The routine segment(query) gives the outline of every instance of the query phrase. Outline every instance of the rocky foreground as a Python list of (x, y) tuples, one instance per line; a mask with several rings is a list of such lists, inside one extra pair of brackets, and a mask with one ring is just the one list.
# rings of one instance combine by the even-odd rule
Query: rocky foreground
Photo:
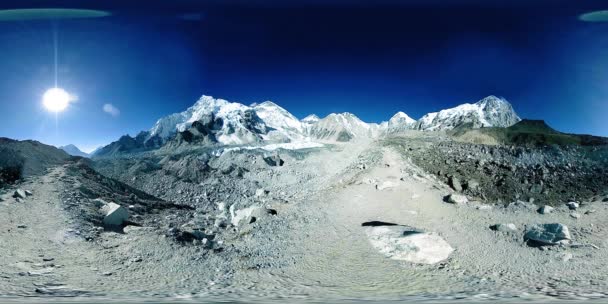
[(298, 150), (192, 149), (174, 155), (162, 150), (89, 161), (77, 157), (46, 165), (46, 171), (19, 177), (4, 187), (0, 196), (0, 211), (6, 219), (0, 223), (0, 300), (36, 296), (43, 302), (49, 297), (80, 297), (93, 300), (103, 297), (141, 298), (252, 299), (293, 298), (324, 301), (357, 298), (374, 300), (469, 299), (600, 299), (608, 297), (608, 241), (606, 237), (608, 209), (606, 150), (602, 148), (519, 148), (458, 143), (443, 135), (415, 132), (370, 142), (351, 142)]

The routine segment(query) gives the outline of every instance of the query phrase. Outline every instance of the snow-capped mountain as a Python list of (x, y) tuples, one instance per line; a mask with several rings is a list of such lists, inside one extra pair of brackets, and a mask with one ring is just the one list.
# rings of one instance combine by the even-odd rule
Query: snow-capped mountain
[(413, 129), (431, 131), (452, 129), (462, 124), (470, 123), (473, 128), (488, 127), (508, 127), (520, 121), (521, 120), (514, 110), (509, 102), (504, 99), (493, 96), (489, 96), (473, 104), (466, 103), (456, 107), (427, 114), (422, 117), (414, 124)]
[(304, 130), (304, 134), (309, 137), (312, 130), (312, 128), (320, 119), (317, 115), (313, 114), (311, 114), (300, 120), (302, 126)]
[(302, 123), (293, 115), (283, 108), (270, 101), (266, 101), (258, 105), (253, 106), (253, 109), (264, 123), (270, 128), (268, 134), (263, 138), (266, 140), (282, 142), (287, 142), (304, 139), (305, 135), (305, 131)]
[(390, 118), (390, 119), (385, 126), (386, 132), (390, 133), (397, 132), (409, 129), (413, 129), (412, 128), (417, 121), (413, 119), (405, 113), (400, 111)]
[(75, 156), (87, 157), (91, 156), (89, 154), (82, 151), (79, 148), (72, 144), (69, 144), (69, 145), (57, 147), (60, 149), (64, 151), (70, 155)]
[(283, 108), (269, 101), (249, 106), (203, 95), (193, 106), (180, 113), (175, 113), (159, 119), (149, 131), (140, 132), (135, 138), (127, 135), (97, 151), (94, 156), (114, 155), (124, 153), (149, 150), (163, 147), (170, 149), (184, 145), (248, 145), (254, 143), (276, 144), (291, 143), (295, 145), (317, 140), (324, 141), (351, 141), (376, 138), (382, 135), (411, 129), (428, 131), (447, 130), (466, 124), (474, 128), (485, 127), (507, 127), (521, 121), (511, 106), (505, 99), (493, 96), (489, 96), (473, 104), (463, 104), (456, 107), (427, 114), (417, 121), (403, 112), (396, 113), (390, 120), (378, 124), (364, 122), (352, 113), (333, 113), (322, 119), (314, 114), (300, 120)]
[(302, 123), (311, 124), (313, 124), (319, 121), (320, 119), (317, 115), (313, 114), (307, 116), (301, 120)]
[(219, 143), (227, 145), (242, 144), (263, 141), (263, 135), (268, 133), (268, 128), (264, 121), (259, 117), (254, 109), (239, 103), (229, 102), (225, 100), (203, 95), (194, 105), (183, 112), (172, 114), (158, 120), (155, 125), (150, 131), (148, 141), (158, 136), (163, 142), (170, 138), (178, 132), (184, 132), (195, 122), (199, 121), (215, 139)]
[(343, 113), (337, 114), (333, 113), (313, 124), (310, 132), (310, 136), (315, 139), (334, 141), (350, 141), (354, 139), (362, 139), (374, 137), (374, 129), (377, 129), (377, 123), (375, 127), (362, 121), (352, 113)]

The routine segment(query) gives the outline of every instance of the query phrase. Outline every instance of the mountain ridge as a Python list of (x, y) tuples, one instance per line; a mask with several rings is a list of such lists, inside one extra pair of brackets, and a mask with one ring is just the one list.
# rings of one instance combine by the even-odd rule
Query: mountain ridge
[(271, 101), (247, 105), (206, 95), (202, 95), (192, 106), (181, 112), (170, 114), (161, 118), (147, 131), (143, 131), (135, 137), (125, 136), (97, 151), (94, 156), (121, 154), (125, 152), (157, 149), (171, 142), (171, 146), (189, 144), (228, 146), (235, 145), (254, 145), (264, 143), (285, 143), (307, 141), (343, 142), (357, 140), (369, 140), (387, 134), (408, 130), (437, 131), (450, 130), (464, 124), (471, 124), (473, 128), (488, 127), (509, 127), (521, 120), (507, 100), (491, 95), (482, 99), (475, 103), (465, 103), (452, 108), (426, 114), (416, 121), (404, 112), (399, 111), (388, 120), (379, 124), (364, 122), (351, 112), (331, 113), (322, 119), (312, 114), (300, 120), (284, 108)]

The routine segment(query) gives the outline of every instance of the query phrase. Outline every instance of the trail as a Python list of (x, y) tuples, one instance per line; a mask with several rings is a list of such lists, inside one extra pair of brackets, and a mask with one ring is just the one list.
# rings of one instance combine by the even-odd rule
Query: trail
[(68, 228), (72, 222), (61, 208), (61, 203), (58, 196), (60, 183), (59, 179), (64, 175), (63, 167), (57, 167), (47, 174), (22, 184), (23, 189), (32, 190), (33, 194), (20, 203), (10, 200), (0, 203), (0, 209), (5, 220), (0, 222), (0, 247), (2, 251), (0, 289), (9, 294), (35, 294), (37, 288), (41, 291), (48, 288), (60, 293), (69, 291), (74, 292), (78, 287), (72, 284), (77, 283), (80, 276), (85, 277), (93, 275), (88, 263), (91, 251), (90, 246), (79, 237), (77, 230)]
[[(382, 152), (382, 161), (334, 187), (311, 198), (309, 205), (301, 204), (298, 211), (302, 217), (311, 219), (300, 228), (289, 231), (297, 246), (287, 248), (289, 255), (298, 256), (297, 261), (292, 267), (274, 274), (275, 283), (313, 298), (335, 298), (354, 297), (362, 299), (419, 299), (428, 297), (447, 300), (456, 296), (466, 298), (486, 298), (499, 297), (504, 300), (514, 297), (540, 298), (557, 295), (565, 297), (576, 292), (604, 290), (598, 284), (606, 274), (594, 271), (594, 267), (605, 267), (606, 260), (594, 259), (593, 266), (582, 258), (590, 253), (588, 249), (566, 249), (542, 252), (523, 243), (521, 233), (526, 224), (540, 221), (561, 221), (575, 227), (581, 223), (572, 223), (566, 215), (556, 214), (543, 218), (531, 211), (477, 210), (474, 205), (459, 207), (444, 202), (443, 197), (452, 192), (448, 187), (438, 182), (407, 161), (407, 157), (388, 147), (381, 148), (369, 146)], [(437, 233), (456, 249), (448, 260), (434, 265), (419, 265), (388, 259), (371, 247), (361, 223), (374, 220), (402, 224)], [(502, 234), (490, 230), (489, 225), (513, 222), (521, 232), (513, 234)], [(573, 277), (578, 277), (583, 273), (592, 274), (595, 280), (570, 283)], [(568, 254), (578, 257), (565, 263), (562, 258)], [(382, 190), (375, 187), (384, 183), (395, 185)], [(592, 254), (606, 255), (606, 249)]]

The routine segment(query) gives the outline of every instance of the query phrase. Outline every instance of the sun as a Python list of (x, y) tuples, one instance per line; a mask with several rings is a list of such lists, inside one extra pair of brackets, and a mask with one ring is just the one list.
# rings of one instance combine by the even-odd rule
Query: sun
[(73, 99), (71, 95), (63, 89), (55, 87), (48, 90), (44, 93), (43, 98), (43, 104), (48, 111), (57, 113), (65, 110), (69, 104)]

